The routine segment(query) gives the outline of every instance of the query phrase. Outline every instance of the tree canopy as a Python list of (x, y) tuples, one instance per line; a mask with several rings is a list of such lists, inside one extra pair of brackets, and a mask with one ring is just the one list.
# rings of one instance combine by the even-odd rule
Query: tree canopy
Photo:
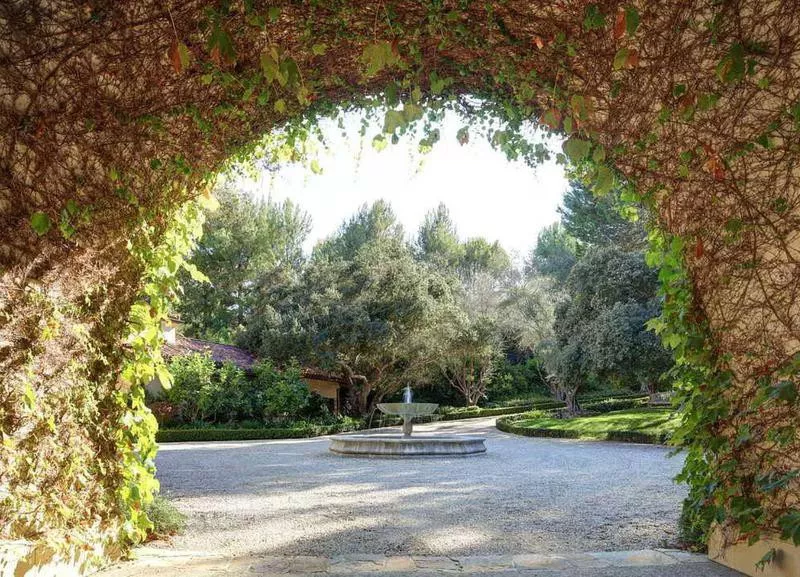
[[(636, 208), (630, 204), (623, 204), (620, 199), (621, 190), (613, 190), (601, 197), (595, 196), (588, 187), (578, 181), (571, 181), (559, 207), (560, 221), (565, 233), (585, 245), (603, 246), (614, 245), (633, 250), (642, 250), (646, 244), (646, 234), (639, 214)], [(622, 211), (632, 212), (636, 220), (632, 222)]]
[(388, 205), (380, 201), (369, 207), (364, 207), (335, 234), (316, 248), (313, 257), (297, 278), (291, 278), (288, 283), (269, 286), (259, 296), (242, 343), (266, 357), (284, 363), (294, 360), (341, 374), (349, 383), (356, 397), (350, 400), (357, 415), (367, 413), (388, 394), (419, 381), (431, 365), (434, 345), (431, 335), (437, 317), (452, 301), (450, 284), (431, 268), (415, 260), (410, 248), (399, 234), (400, 230)]
[(664, 314), (656, 328), (678, 357), (686, 417), (679, 438), (689, 446), (685, 474), (695, 511), (722, 524), (726, 539), (756, 539), (771, 530), (797, 541), (798, 448), (796, 428), (800, 342), (799, 190), (797, 133), (800, 128), (800, 22), (797, 3), (771, 0), (629, 2), (619, 1), (423, 3), (193, 2), (174, 4), (148, 1), (98, 4), (38, 2), (0, 3), (4, 44), (0, 78), (0, 212), (3, 320), (0, 326), (3, 448), (0, 470), (8, 471), (2, 503), (3, 537), (30, 535), (109, 546), (140, 539), (148, 523), (142, 507), (153, 491), (154, 420), (144, 409), (141, 385), (163, 369), (158, 353), (158, 323), (168, 312), (178, 270), (196, 232), (188, 199), (200, 199), (224, 164), (259, 150), (264, 133), (276, 130), (295, 143), (311, 130), (314, 116), (361, 104), (379, 112), (385, 122), (374, 143), (380, 147), (419, 123), (426, 126), (420, 145), (427, 150), (438, 139), (436, 123), (444, 106), (459, 108), (472, 119), (458, 139), (483, 135), (511, 158), (541, 161), (548, 151), (525, 137), (523, 123), (531, 120), (566, 137), (562, 160), (588, 164), (594, 192), (605, 194), (623, 179), (657, 217), (651, 261), (661, 266)]
[(554, 329), (554, 343), (546, 356), (546, 361), (558, 382), (559, 390), (574, 412), (577, 408), (575, 398), (579, 390), (601, 378), (634, 388), (655, 391), (658, 387), (661, 374), (669, 369), (672, 363), (671, 355), (661, 346), (656, 336), (647, 329), (647, 322), (659, 314), (660, 308), (657, 295), (657, 272), (648, 267), (642, 252), (626, 252), (616, 247), (592, 248), (573, 268), (566, 283), (567, 298), (556, 309)]
[(227, 185), (214, 191), (220, 206), (210, 214), (203, 227), (203, 235), (191, 256), (190, 263), (207, 276), (208, 280), (195, 280), (185, 271), (181, 277), (183, 292), (177, 310), (185, 324), (185, 332), (191, 336), (226, 342), (232, 341), (242, 328), (250, 312), (255, 287), (259, 279), (277, 269), (296, 269), (303, 261), (302, 244), (310, 230), (310, 218), (289, 200), (279, 204), (254, 201), (250, 196)]

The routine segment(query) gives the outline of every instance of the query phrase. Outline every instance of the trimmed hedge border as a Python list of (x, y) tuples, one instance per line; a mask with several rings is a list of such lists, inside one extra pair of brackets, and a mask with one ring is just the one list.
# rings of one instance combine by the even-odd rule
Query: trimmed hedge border
[[(401, 419), (385, 418), (381, 420), (373, 420), (372, 427), (360, 427), (333, 425), (298, 428), (223, 429), (217, 428), (191, 429), (159, 429), (156, 434), (157, 443), (179, 442), (232, 441), (307, 438), (387, 426), (394, 426), (401, 423)], [(450, 421), (484, 417), (517, 415), (534, 410), (550, 411), (565, 408), (565, 403), (551, 400), (545, 400), (512, 407), (480, 408), (451, 408), (442, 413), (418, 419), (414, 422), (425, 423), (441, 421)], [(583, 406), (586, 410), (596, 410), (600, 412), (633, 408), (646, 405), (648, 397), (637, 394), (616, 394), (607, 396), (588, 396)], [(558, 436), (541, 434), (527, 436)], [(497, 425), (501, 431), (500, 421), (504, 419), (499, 419)], [(651, 442), (634, 440), (628, 442)], [(515, 431), (505, 431), (524, 435)]]
[(508, 415), (516, 414), (534, 410), (548, 410), (565, 408), (565, 403), (558, 401), (547, 400), (509, 407), (503, 407), (483, 408), (479, 407), (469, 408), (459, 408), (441, 413), (438, 420), (442, 420), (446, 421), (482, 417)]
[(665, 445), (669, 437), (669, 433), (645, 433), (637, 431), (609, 431), (603, 435), (587, 436), (578, 431), (563, 429), (533, 428), (518, 426), (514, 424), (515, 418), (508, 417), (497, 420), (496, 427), (503, 432), (531, 437), (538, 437), (611, 441), (632, 443)]
[(159, 429), (156, 434), (157, 443), (178, 442), (226, 441), (255, 440), (286, 439), (300, 439), (358, 430), (358, 428), (333, 425), (329, 426), (310, 427), (301, 429), (283, 428), (241, 429), (221, 429), (217, 428), (195, 429)]

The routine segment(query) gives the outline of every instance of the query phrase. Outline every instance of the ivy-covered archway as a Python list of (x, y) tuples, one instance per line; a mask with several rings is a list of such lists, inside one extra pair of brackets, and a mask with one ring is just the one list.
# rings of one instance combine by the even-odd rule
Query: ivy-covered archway
[(158, 371), (158, 325), (174, 295), (174, 275), (196, 229), (197, 202), (225, 162), (253, 153), (263, 135), (290, 122), (289, 138), (300, 137), (315, 115), (353, 104), (386, 106), (384, 139), (446, 105), (467, 111), (481, 133), (481, 111), (490, 108), (508, 121), (503, 129), (483, 128), (498, 148), (534, 160), (544, 152), (529, 145), (516, 129), (530, 118), (566, 136), (565, 155), (581, 164), (599, 195), (619, 180), (660, 215), (653, 259), (661, 265), (666, 302), (664, 320), (655, 327), (682, 362), (681, 387), (686, 416), (680, 439), (690, 448), (684, 478), (691, 486), (690, 516), (701, 531), (712, 518), (726, 528), (726, 539), (757, 538), (769, 530), (800, 541), (798, 403), (800, 360), (800, 177), (798, 170), (800, 110), (800, 5), (775, 0), (715, 1), (565, 0), (561, 2), (450, 0), (364, 2), (183, 0), (3, 2), (0, 8), (0, 175), (0, 308), (0, 501), (1, 537), (123, 548), (140, 537), (148, 522), (140, 509), (153, 490), (154, 422), (143, 405), (142, 383)]

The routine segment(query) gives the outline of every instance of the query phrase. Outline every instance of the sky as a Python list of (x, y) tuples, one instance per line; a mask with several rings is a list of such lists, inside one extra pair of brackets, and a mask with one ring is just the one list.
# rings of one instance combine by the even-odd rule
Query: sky
[(426, 155), (418, 152), (418, 139), (407, 137), (377, 152), (371, 144), (373, 137), (381, 131), (381, 122), (370, 124), (364, 137), (359, 136), (360, 117), (349, 113), (344, 120), (344, 134), (334, 121), (323, 121), (321, 126), (327, 146), (319, 149), (318, 162), (322, 172), (317, 175), (304, 165), (286, 164), (275, 171), (262, 171), (257, 178), (243, 181), (239, 184), (258, 197), (279, 201), (290, 198), (311, 215), (313, 228), (304, 248), (308, 253), (317, 242), (334, 233), (342, 223), (364, 204), (383, 198), (390, 202), (407, 235), (414, 236), (426, 213), (442, 202), (447, 205), (461, 240), (481, 235), (491, 242), (497, 240), (519, 263), (532, 247), (540, 230), (558, 220), (556, 209), (567, 184), (562, 167), (552, 160), (533, 169), (520, 161), (511, 162), (484, 139), (476, 136), (463, 146), (457, 142), (456, 132), (463, 124), (455, 113), (448, 113), (441, 126), (441, 138)]

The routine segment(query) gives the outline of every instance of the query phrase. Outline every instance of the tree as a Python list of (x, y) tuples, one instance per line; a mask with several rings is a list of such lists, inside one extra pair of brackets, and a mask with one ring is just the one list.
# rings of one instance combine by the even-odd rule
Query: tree
[(565, 229), (557, 222), (550, 226), (543, 229), (538, 235), (536, 244), (525, 262), (525, 272), (527, 276), (541, 275), (550, 277), (560, 284), (564, 284), (579, 255), (579, 247), (575, 239), (567, 233)]
[(353, 260), (364, 245), (382, 240), (403, 242), (403, 226), (397, 222), (396, 216), (390, 204), (384, 200), (378, 200), (371, 205), (363, 204), (357, 213), (344, 223), (334, 235), (320, 243), (314, 250), (314, 255), (318, 258), (326, 258), (348, 260)]
[(647, 328), (647, 322), (660, 315), (660, 307), (654, 298), (644, 303), (631, 301), (615, 303), (601, 312), (596, 321), (597, 330), (593, 331), (592, 354), (597, 373), (602, 377), (607, 376), (632, 389), (640, 389), (652, 394), (658, 391), (662, 383), (662, 375), (669, 370), (673, 363), (671, 354), (663, 347), (657, 335)]
[(461, 277), (467, 281), (477, 275), (485, 273), (498, 278), (510, 272), (511, 268), (511, 258), (497, 241), (491, 243), (481, 237), (476, 237), (467, 240), (463, 245), (463, 256), (458, 268)]
[(568, 299), (557, 305), (553, 344), (544, 359), (554, 377), (553, 386), (557, 394), (568, 403), (569, 410), (576, 411), (578, 407), (575, 399), (579, 390), (592, 380), (612, 380), (627, 386), (644, 387), (652, 391), (663, 372), (671, 366), (671, 358), (645, 326), (647, 321), (661, 313), (657, 295), (657, 273), (647, 266), (642, 253), (624, 251), (615, 247), (592, 249), (573, 267), (566, 284)]
[(302, 244), (310, 231), (309, 216), (290, 201), (271, 203), (256, 201), (245, 193), (228, 185), (218, 188), (219, 208), (210, 215), (204, 226), (204, 233), (189, 261), (209, 277), (209, 282), (196, 281), (186, 273), (182, 274), (183, 297), (177, 308), (188, 335), (215, 340), (230, 342), (242, 328), (252, 305), (252, 291), (257, 280), (271, 270), (297, 267), (302, 261)]
[(439, 347), (434, 357), (442, 375), (452, 387), (460, 393), (468, 406), (473, 406), (486, 395), (486, 390), (491, 381), (496, 363), (502, 353), (502, 341), (498, 326), (498, 304), (503, 299), (501, 283), (489, 273), (482, 272), (463, 282), (454, 304), (440, 317), (434, 338), (434, 345)]
[[(636, 209), (620, 201), (620, 190), (614, 189), (602, 197), (595, 196), (588, 188), (578, 181), (571, 181), (558, 209), (561, 216), (560, 223), (566, 233), (584, 245), (603, 246), (614, 245), (630, 250), (642, 250), (646, 243), (646, 234), (638, 213), (644, 209)], [(624, 216), (622, 212), (633, 213), (635, 222)]]
[[(354, 412), (361, 414), (369, 413), (385, 396), (398, 390), (408, 383), (419, 382), (432, 367), (434, 341), (429, 336), (442, 311), (452, 300), (449, 282), (430, 267), (414, 259), (410, 249), (399, 235), (380, 232), (391, 230), (394, 225), (385, 219), (386, 226), (371, 229), (379, 234), (361, 234), (368, 229), (363, 223), (376, 222), (371, 209), (363, 210), (344, 225), (337, 235), (323, 242), (299, 277), (287, 277), (285, 284), (272, 284), (260, 295), (242, 344), (282, 364), (294, 359), (340, 373), (347, 381), (353, 394), (351, 405)], [(372, 208), (382, 215), (387, 214), (385, 205), (379, 204)]]
[(467, 406), (474, 406), (482, 399), (486, 397), (486, 390), (491, 381), (496, 362), (501, 354), (500, 341), (495, 324), (491, 319), (484, 316), (474, 319), (460, 315), (453, 323), (446, 350), (437, 358), (440, 370), (451, 386), (463, 396)]
[(436, 209), (427, 213), (418, 231), (416, 242), (417, 253), (422, 260), (449, 269), (456, 269), (463, 260), (465, 255), (465, 250), (458, 238), (456, 228), (445, 205), (441, 202)]

